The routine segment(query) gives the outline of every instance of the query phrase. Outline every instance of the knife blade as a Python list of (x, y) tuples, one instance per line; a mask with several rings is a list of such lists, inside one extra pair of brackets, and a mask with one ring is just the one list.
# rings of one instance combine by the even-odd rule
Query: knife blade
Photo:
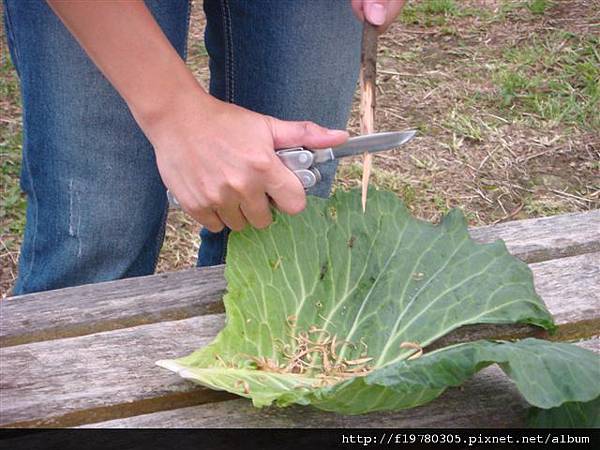
[(390, 150), (400, 146), (411, 140), (416, 134), (416, 130), (400, 131), (376, 133), (352, 137), (343, 144), (334, 147), (323, 149), (311, 149), (303, 147), (299, 147), (277, 150), (276, 154), (287, 168), (293, 171), (311, 168), (315, 164), (323, 163), (337, 159), (368, 153), (373, 153)]
[[(417, 130), (399, 131), (375, 133), (366, 135), (362, 135), (351, 138), (345, 143), (331, 148), (331, 159), (337, 159), (357, 155), (364, 153), (373, 153), (390, 150), (400, 146), (409, 141), (415, 136)], [(312, 150), (315, 154), (315, 163), (323, 162), (318, 158), (324, 158), (320, 155), (323, 150)], [(326, 148), (325, 152), (327, 156)]]

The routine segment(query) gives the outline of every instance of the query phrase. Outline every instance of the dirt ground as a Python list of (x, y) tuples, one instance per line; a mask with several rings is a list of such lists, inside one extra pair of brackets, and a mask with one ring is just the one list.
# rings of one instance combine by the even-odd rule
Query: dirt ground
[[(517, 1), (483, 0), (426, 0), (409, 2), (402, 16), (379, 41), (377, 130), (419, 129), (418, 137), (404, 148), (374, 157), (373, 185), (396, 192), (418, 217), (435, 221), (452, 207), (462, 207), (472, 226), (599, 208), (600, 196), (600, 0), (539, 0)], [(25, 198), (18, 189), (18, 173), (20, 168), (21, 126), (18, 84), (2, 35), (0, 148), (2, 195), (0, 210), (0, 293), (6, 297), (16, 276), (18, 254), (24, 223)], [(172, 212), (168, 220), (167, 233), (158, 266), (159, 273), (194, 266), (199, 243), (198, 226), (181, 212)], [(194, 1), (189, 46), (189, 66), (206, 87), (209, 78), (208, 57), (202, 40), (204, 24), (201, 3)], [(360, 158), (342, 163), (335, 186), (336, 190), (359, 186), (361, 174)], [(352, 133), (358, 133), (357, 96), (348, 126)]]

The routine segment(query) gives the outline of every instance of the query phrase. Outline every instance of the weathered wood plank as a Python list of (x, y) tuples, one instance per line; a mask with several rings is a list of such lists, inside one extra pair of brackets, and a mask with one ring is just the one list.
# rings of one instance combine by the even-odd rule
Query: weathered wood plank
[[(223, 325), (223, 314), (218, 314), (128, 328), (79, 337), (0, 348), (2, 403), (0, 425), (19, 424), (23, 426), (69, 426), (185, 406), (226, 398), (224, 394), (216, 393), (184, 382), (176, 375), (154, 366), (156, 360), (184, 355), (208, 343)], [(596, 324), (584, 330), (584, 336), (598, 335), (600, 316), (597, 290), (593, 289), (600, 284), (599, 254), (589, 254), (531, 265), (540, 290), (557, 322), (564, 327), (575, 327), (577, 323)], [(481, 327), (479, 334), (471, 333), (468, 337), (492, 337), (482, 332), (490, 327)]]
[(594, 210), (583, 213), (577, 213), (509, 222), (471, 229), (470, 234), (476, 240), (482, 242), (490, 242), (497, 239), (502, 239), (506, 242), (508, 250), (514, 255), (526, 262), (531, 263), (572, 256), (580, 254), (600, 251), (600, 210)]
[[(454, 427), (487, 428), (524, 427), (529, 406), (519, 393), (514, 385), (496, 365), (483, 370), (459, 388), (451, 388), (439, 398), (429, 404), (408, 410), (384, 413), (376, 413), (359, 416), (346, 416), (318, 411), (314, 408), (296, 406), (287, 408), (272, 407), (260, 409), (254, 408), (249, 400), (241, 399), (220, 402), (214, 404), (189, 407), (97, 423), (85, 426), (92, 428), (177, 428), (197, 427), (268, 428), (273, 427), (354, 428), (389, 427), (397, 429), (413, 427)], [(600, 353), (600, 339), (598, 338), (577, 344)]]
[[(82, 335), (169, 320), (174, 320), (223, 311), (221, 299), (224, 291), (223, 266), (219, 266), (96, 284), (5, 299), (0, 305), (0, 347)], [(583, 213), (511, 222), (491, 227), (476, 228), (471, 231), (472, 237), (481, 242), (489, 242), (502, 237), (514, 255), (528, 262), (545, 260), (577, 254), (588, 253), (600, 250), (600, 210)]]
[(142, 415), (102, 422), (84, 426), (92, 428), (172, 428), (202, 427), (260, 428), (280, 427), (335, 428), (348, 427), (352, 428), (389, 427), (399, 428), (418, 427), (508, 427), (522, 425), (526, 414), (527, 404), (520, 396), (511, 382), (503, 377), (499, 368), (491, 367), (484, 370), (466, 383), (462, 389), (453, 389), (444, 394), (441, 398), (427, 405), (409, 410), (390, 413), (375, 413), (359, 416), (345, 416), (333, 413), (322, 412), (314, 408), (295, 406), (284, 408), (271, 407), (262, 409), (255, 409), (249, 400), (239, 399)]
[(209, 343), (223, 326), (224, 314), (200, 316), (181, 320), (145, 325), (79, 337), (40, 342), (0, 349), (0, 357), (2, 366), (0, 426), (68, 426), (92, 421), (138, 414), (140, 410), (145, 412), (201, 403), (227, 397), (222, 394), (193, 386), (154, 364), (157, 359), (181, 356), (186, 353)]
[(182, 319), (200, 315), (224, 312), (222, 298), (225, 287), (222, 265), (210, 268), (195, 269), (88, 285), (15, 297), (7, 298), (0, 303), (0, 347), (47, 340), (84, 335), (157, 322)]

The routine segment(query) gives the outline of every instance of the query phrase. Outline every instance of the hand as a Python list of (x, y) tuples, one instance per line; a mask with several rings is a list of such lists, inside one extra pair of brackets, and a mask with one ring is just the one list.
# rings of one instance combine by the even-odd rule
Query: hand
[(177, 102), (149, 123), (142, 123), (142, 127), (154, 146), (159, 170), (165, 184), (186, 212), (213, 232), (220, 231), (225, 225), (236, 231), (243, 229), (248, 222), (259, 229), (268, 226), (272, 220), (270, 201), (280, 210), (289, 214), (296, 214), (304, 209), (306, 200), (304, 189), (296, 176), (284, 166), (276, 155), (273, 149), (300, 146), (318, 148), (334, 146), (344, 142), (349, 137), (345, 131), (328, 130), (310, 122), (287, 122), (253, 112), (198, 92), (198, 96), (186, 94), (182, 102)]
[(248, 222), (258, 228), (266, 227), (272, 220), (270, 202), (286, 213), (295, 214), (303, 209), (306, 201), (303, 187), (297, 177), (281, 163), (273, 149), (304, 145), (313, 148), (334, 146), (343, 142), (349, 137), (345, 131), (330, 131), (308, 122), (286, 122), (249, 111), (213, 98), (203, 90), (158, 25), (143, 0), (132, 0), (128, 2), (70, 2), (48, 0), (51, 6), (95, 63), (124, 99), (137, 122), (154, 147), (158, 167), (163, 181), (177, 199), (184, 210), (212, 231), (219, 231), (226, 225), (235, 230), (241, 230)]
[(396, 18), (404, 6), (405, 0), (351, 0), (351, 5), (354, 12), (358, 18), (362, 21), (366, 20), (377, 27), (379, 33), (383, 33)]

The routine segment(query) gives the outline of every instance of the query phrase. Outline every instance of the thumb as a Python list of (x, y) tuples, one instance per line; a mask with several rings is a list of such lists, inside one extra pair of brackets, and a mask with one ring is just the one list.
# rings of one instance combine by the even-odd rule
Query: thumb
[(387, 14), (387, 6), (384, 2), (378, 1), (367, 1), (363, 4), (363, 12), (365, 17), (368, 22), (376, 26), (381, 26), (386, 22)]
[(348, 138), (348, 133), (344, 130), (333, 130), (322, 127), (312, 122), (306, 121), (295, 122), (293, 121), (284, 121), (269, 117), (269, 121), (273, 138), (273, 143), (275, 148), (287, 148), (297, 146), (303, 146), (309, 148), (323, 148), (335, 146), (344, 143)]

